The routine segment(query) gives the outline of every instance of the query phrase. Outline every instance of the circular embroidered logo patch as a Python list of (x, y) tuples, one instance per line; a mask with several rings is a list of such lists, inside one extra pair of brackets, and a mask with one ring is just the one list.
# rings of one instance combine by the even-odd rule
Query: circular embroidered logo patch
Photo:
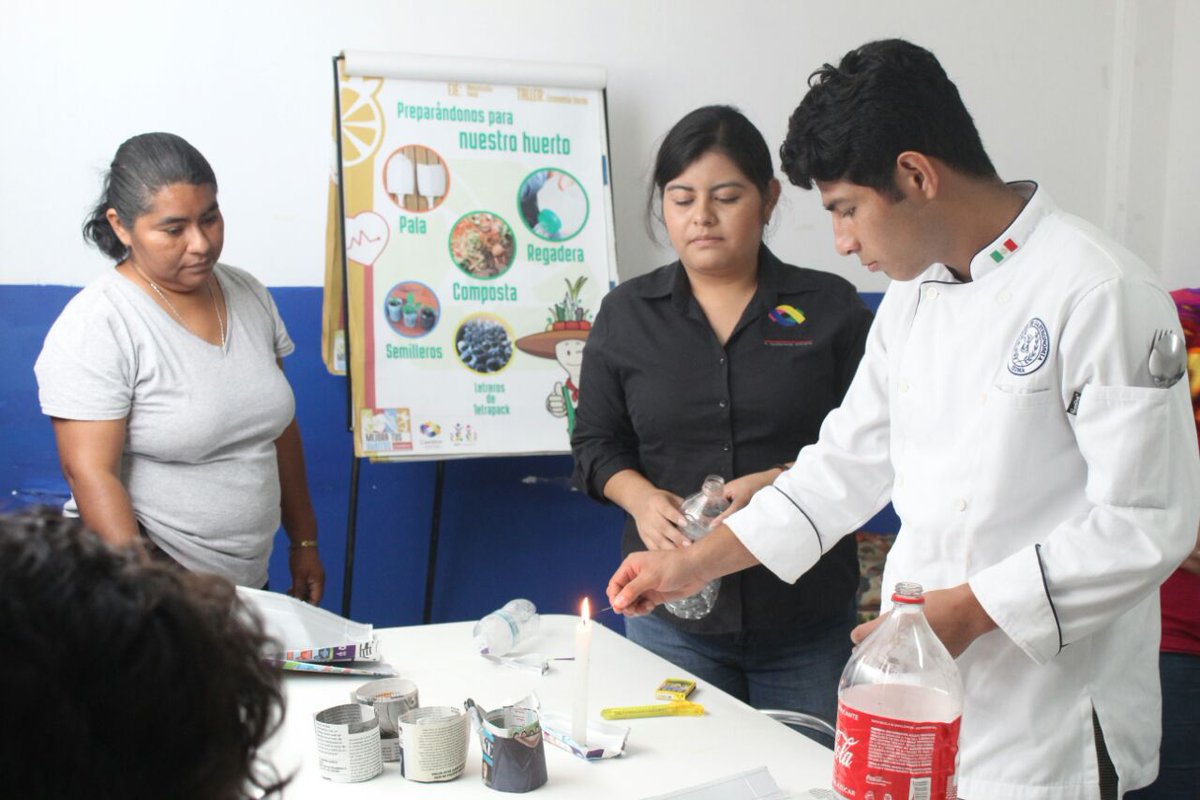
[(1018, 335), (1012, 351), (1008, 368), (1012, 374), (1021, 376), (1033, 373), (1047, 360), (1050, 348), (1050, 337), (1046, 326), (1041, 319), (1035, 317), (1030, 320)]

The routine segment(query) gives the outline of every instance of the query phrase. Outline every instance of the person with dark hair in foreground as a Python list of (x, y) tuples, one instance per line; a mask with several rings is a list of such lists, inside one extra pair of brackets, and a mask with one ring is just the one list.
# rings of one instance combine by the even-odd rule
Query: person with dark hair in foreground
[[(995, 173), (957, 90), (931, 53), (906, 41), (869, 42), (813, 74), (781, 150), (784, 172), (800, 187), (816, 185), (833, 221), (836, 247), (893, 278), (877, 314), (863, 359), (842, 405), (827, 417), (817, 443), (803, 449), (793, 466), (707, 537), (689, 548), (630, 554), (614, 576), (607, 591), (617, 612), (643, 615), (658, 603), (691, 594), (712, 578), (761, 562), (785, 581), (799, 578), (841, 539), (892, 500), (902, 526), (885, 565), (884, 598), (899, 580), (922, 583), (928, 621), (957, 660), (966, 691), (960, 738), (959, 795), (970, 800), (1106, 800), (1151, 782), (1157, 769), (1160, 721), (1157, 587), (1193, 548), (1200, 511), (1200, 468), (1186, 383), (1156, 386), (1146, 363), (1158, 330), (1180, 331), (1173, 303), (1147, 265), (1086, 222), (1062, 212), (1035, 182), (1004, 183)], [(875, 620), (854, 630), (859, 642), (879, 624)]]
[(0, 706), (6, 717), (0, 729), (0, 796), (46, 800), (89, 797), (128, 800), (231, 800), (275, 794), (286, 783), (258, 760), (259, 749), (280, 724), (284, 707), (278, 671), (259, 658), (266, 639), (261, 628), (239, 605), (233, 585), (213, 575), (198, 575), (145, 561), (135, 550), (111, 548), (77, 521), (49, 512), (0, 516), (0, 626), (7, 655), (0, 662)]

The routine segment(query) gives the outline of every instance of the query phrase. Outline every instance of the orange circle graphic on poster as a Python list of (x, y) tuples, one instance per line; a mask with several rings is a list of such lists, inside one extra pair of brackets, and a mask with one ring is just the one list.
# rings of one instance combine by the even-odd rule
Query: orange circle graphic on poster
[(423, 213), (438, 208), (449, 193), (451, 180), (449, 170), (444, 159), (434, 149), (418, 144), (409, 144), (392, 151), (385, 161), (383, 169), (383, 185), (385, 193), (402, 210), (413, 213)]

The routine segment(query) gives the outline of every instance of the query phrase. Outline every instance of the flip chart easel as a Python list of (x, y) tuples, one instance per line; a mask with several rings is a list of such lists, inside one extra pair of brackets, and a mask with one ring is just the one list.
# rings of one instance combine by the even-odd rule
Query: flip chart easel
[(343, 52), (333, 59), (335, 86), (333, 130), (336, 157), (330, 177), (322, 348), (327, 369), (347, 376), (348, 427), (354, 437), (342, 613), (350, 609), (361, 461), (435, 461), (436, 471), (423, 619), (430, 622), (446, 461), (466, 457), (566, 453), (579, 392), (579, 367), (595, 309), (616, 278), (604, 71), (599, 67), (358, 52)]

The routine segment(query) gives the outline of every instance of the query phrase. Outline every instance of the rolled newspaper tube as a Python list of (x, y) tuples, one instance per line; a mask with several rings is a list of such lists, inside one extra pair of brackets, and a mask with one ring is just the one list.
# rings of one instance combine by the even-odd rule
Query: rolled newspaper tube
[(336, 706), (314, 713), (314, 723), (320, 773), (323, 778), (338, 783), (360, 782), (373, 778), (382, 772), (383, 765), (378, 721), (372, 708), (355, 703)]
[(382, 756), (385, 762), (401, 761), (402, 750), (399, 735), (399, 720), (407, 712), (419, 706), (419, 696), (416, 684), (409, 680), (401, 678), (389, 678), (367, 682), (351, 693), (351, 698), (354, 702), (373, 708), (379, 722)]
[(462, 709), (445, 706), (417, 707), (405, 713), (399, 720), (400, 736), (403, 753), (401, 761), (402, 774), (406, 779), (419, 782), (440, 782), (454, 780), (465, 771), (469, 728), (469, 719)]
[(537, 709), (521, 705), (507, 706), (489, 711), (480, 708), (468, 699), (467, 708), (475, 719), (482, 752), (481, 778), (488, 788), (502, 792), (521, 793), (533, 790), (546, 783), (547, 776), (542, 729)]

